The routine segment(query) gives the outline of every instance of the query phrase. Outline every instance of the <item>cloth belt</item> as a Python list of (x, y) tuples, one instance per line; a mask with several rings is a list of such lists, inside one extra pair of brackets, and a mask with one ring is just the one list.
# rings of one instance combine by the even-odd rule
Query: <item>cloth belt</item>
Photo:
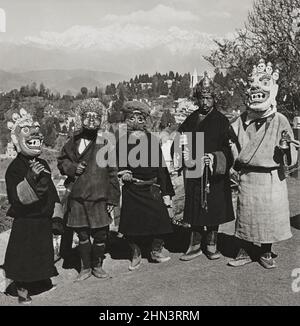
[(277, 167), (269, 167), (271, 168), (265, 167), (248, 166), (244, 165), (246, 166), (241, 165), (240, 167), (239, 165), (239, 170), (242, 171), (252, 172), (261, 173), (269, 173), (275, 170), (279, 170), (281, 168)]

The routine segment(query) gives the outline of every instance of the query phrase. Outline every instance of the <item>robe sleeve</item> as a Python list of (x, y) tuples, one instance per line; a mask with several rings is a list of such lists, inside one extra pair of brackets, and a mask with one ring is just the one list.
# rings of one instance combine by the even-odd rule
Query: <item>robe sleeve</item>
[(61, 174), (69, 177), (74, 178), (76, 174), (76, 171), (78, 163), (71, 160), (65, 148), (67, 144), (62, 148), (62, 150), (59, 157), (57, 159), (58, 163), (57, 166)]
[(231, 150), (229, 139), (230, 139), (230, 126), (228, 121), (228, 125), (226, 122), (225, 126), (224, 131), (222, 134), (222, 145), (219, 151), (216, 151), (212, 153), (214, 156), (214, 162), (213, 171), (214, 175), (225, 175), (230, 169), (233, 164), (233, 156)]
[(11, 205), (16, 209), (21, 209), (25, 205), (29, 205), (34, 203), (38, 201), (39, 199), (33, 188), (31, 186), (27, 179), (22, 176), (18, 170), (8, 169), (5, 176), (6, 184), (7, 189), (8, 199)]
[(117, 172), (118, 172), (117, 168), (109, 167), (108, 168), (109, 179), (108, 192), (107, 203), (112, 205), (117, 206), (119, 205), (120, 197), (120, 186)]
[[(46, 195), (48, 195), (50, 190), (53, 200), (59, 203), (59, 198), (57, 192), (50, 175), (46, 174), (42, 174), (36, 177), (30, 168), (24, 178), (19, 171), (15, 169), (8, 169), (5, 177), (9, 202), (15, 207), (21, 209), (23, 205), (27, 206), (33, 204), (37, 202)], [(49, 165), (44, 161), (39, 162), (44, 165), (46, 169), (50, 170)]]

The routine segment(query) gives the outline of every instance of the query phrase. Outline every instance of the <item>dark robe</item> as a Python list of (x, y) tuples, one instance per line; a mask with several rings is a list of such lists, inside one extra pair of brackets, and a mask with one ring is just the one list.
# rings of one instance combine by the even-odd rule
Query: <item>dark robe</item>
[[(132, 172), (133, 178), (147, 182), (126, 182), (122, 188), (122, 201), (120, 221), (119, 231), (123, 234), (129, 236), (161, 235), (173, 232), (172, 224), (168, 212), (167, 208), (164, 203), (162, 197), (167, 195), (174, 196), (174, 192), (173, 187), (169, 173), (163, 162), (163, 158), (158, 139), (154, 140), (152, 137), (153, 144), (158, 150), (159, 158), (157, 167), (150, 167), (151, 157), (151, 148), (150, 135), (147, 134), (149, 148), (142, 148), (148, 153), (148, 166), (144, 167), (140, 166), (136, 167), (131, 167), (129, 163), (125, 166), (119, 167), (119, 171), (128, 170)], [(127, 158), (129, 153), (136, 145), (134, 144), (127, 144)], [(117, 153), (119, 153), (119, 146), (117, 146)]]
[[(214, 108), (204, 119), (199, 117), (199, 110), (194, 112), (183, 122), (178, 131), (181, 132), (193, 132), (193, 140), (195, 139), (195, 132), (204, 132), (204, 153), (210, 153), (214, 155), (213, 174), (209, 172), (208, 176), (210, 185), (210, 191), (207, 195), (207, 211), (202, 205), (201, 198), (203, 198), (204, 186), (203, 178), (185, 178), (185, 203), (183, 221), (194, 226), (216, 226), (234, 220), (234, 214), (232, 202), (229, 173), (230, 167), (232, 166), (233, 160), (229, 143), (229, 121), (225, 116)], [(193, 146), (191, 150), (192, 157), (195, 158), (196, 143), (193, 141)]]
[[(47, 279), (58, 274), (54, 265), (54, 255), (52, 231), (52, 219), (55, 209), (55, 203), (59, 203), (59, 198), (57, 192), (50, 175), (42, 172), (38, 178), (35, 178), (30, 168), (29, 159), (19, 153), (18, 155), (9, 166), (5, 176), (8, 196), (8, 200), (11, 206), (6, 215), (14, 218), (6, 253), (4, 265), (7, 278), (21, 282), (33, 282)], [(36, 158), (36, 161), (40, 162), (50, 171), (48, 164), (42, 159)]]
[[(67, 175), (66, 186), (72, 185), (70, 194), (68, 200), (68, 215), (67, 226), (75, 228), (85, 227), (94, 228), (100, 228), (105, 227), (111, 223), (111, 218), (107, 211), (107, 204), (118, 206), (120, 195), (120, 189), (117, 174), (117, 169), (113, 167), (100, 167), (97, 163), (97, 154), (99, 150), (105, 144), (97, 144), (96, 135), (91, 141), (83, 152), (79, 155), (78, 148), (81, 140), (84, 135), (82, 133), (78, 133), (65, 144), (62, 150), (60, 157), (58, 157), (58, 168), (63, 175)], [(83, 161), (87, 162), (87, 167), (82, 175), (76, 176), (77, 165)]]

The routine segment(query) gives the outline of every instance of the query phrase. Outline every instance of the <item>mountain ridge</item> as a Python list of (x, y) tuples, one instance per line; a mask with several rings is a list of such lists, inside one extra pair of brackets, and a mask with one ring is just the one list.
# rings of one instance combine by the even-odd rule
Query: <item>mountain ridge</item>
[(0, 69), (0, 91), (9, 91), (16, 88), (18, 89), (22, 86), (35, 82), (38, 86), (42, 83), (51, 90), (57, 92), (65, 93), (69, 91), (74, 94), (80, 92), (80, 88), (84, 86), (89, 89), (93, 89), (96, 87), (104, 87), (110, 83), (116, 83), (128, 79), (128, 76), (122, 74), (104, 71), (99, 71), (87, 69), (54, 69), (32, 70), (21, 72), (13, 72)]

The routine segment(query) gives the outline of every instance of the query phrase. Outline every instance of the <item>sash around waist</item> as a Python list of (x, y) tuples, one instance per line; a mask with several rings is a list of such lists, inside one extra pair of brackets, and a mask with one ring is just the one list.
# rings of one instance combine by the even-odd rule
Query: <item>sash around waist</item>
[(265, 167), (255, 166), (239, 164), (236, 164), (234, 167), (235, 170), (238, 171), (245, 171), (249, 172), (264, 173), (269, 173), (275, 170), (279, 170), (280, 168), (279, 166), (275, 167)]

